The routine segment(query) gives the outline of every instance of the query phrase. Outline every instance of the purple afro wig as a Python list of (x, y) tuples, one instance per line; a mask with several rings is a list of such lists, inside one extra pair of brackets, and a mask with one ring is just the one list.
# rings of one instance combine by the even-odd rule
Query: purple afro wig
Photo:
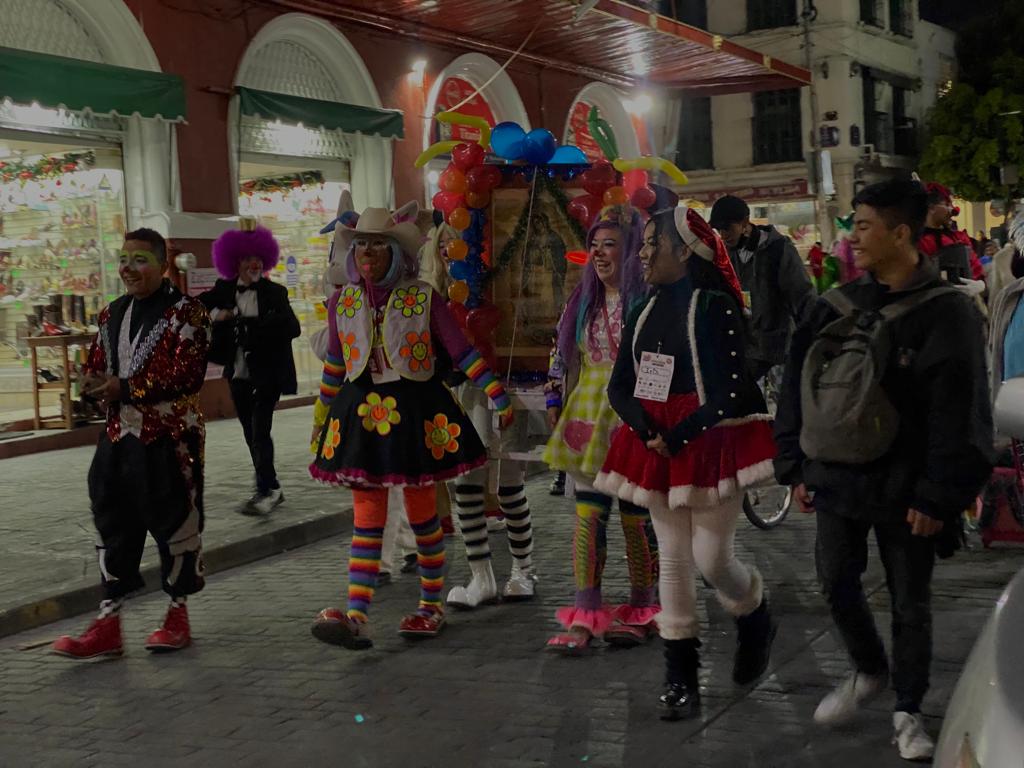
[(280, 246), (269, 229), (261, 225), (250, 231), (238, 230), (225, 231), (213, 244), (212, 249), (213, 264), (224, 279), (232, 280), (238, 277), (240, 263), (246, 258), (257, 257), (261, 258), (264, 273), (270, 270), (278, 263)]

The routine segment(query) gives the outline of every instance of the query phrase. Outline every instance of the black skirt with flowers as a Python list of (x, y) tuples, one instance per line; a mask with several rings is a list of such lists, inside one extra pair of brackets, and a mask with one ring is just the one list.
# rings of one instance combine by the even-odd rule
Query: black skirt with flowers
[(457, 400), (437, 375), (424, 383), (405, 379), (375, 385), (367, 372), (358, 379), (344, 383), (331, 404), (327, 419), (318, 441), (316, 458), (309, 469), (312, 478), (325, 483), (353, 488), (424, 486), (458, 477), (484, 464), (487, 460), (486, 451), (471, 422)]

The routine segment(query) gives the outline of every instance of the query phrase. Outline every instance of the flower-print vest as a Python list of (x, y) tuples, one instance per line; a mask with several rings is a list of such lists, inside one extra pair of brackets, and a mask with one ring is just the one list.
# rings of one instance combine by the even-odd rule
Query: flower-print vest
[[(434, 353), (430, 330), (430, 308), (432, 289), (427, 283), (417, 280), (403, 280), (389, 294), (386, 304), (380, 339), (388, 364), (404, 378), (425, 382), (433, 376), (435, 367)], [(365, 371), (371, 356), (374, 333), (374, 312), (365, 288), (361, 285), (347, 284), (340, 291), (336, 312), (336, 323), (348, 380), (355, 380)]]

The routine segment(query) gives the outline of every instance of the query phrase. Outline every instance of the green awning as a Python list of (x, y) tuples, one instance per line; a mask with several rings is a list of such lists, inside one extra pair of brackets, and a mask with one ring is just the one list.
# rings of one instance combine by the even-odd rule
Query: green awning
[(374, 135), (384, 138), (404, 138), (403, 113), (399, 110), (388, 110), (337, 102), (312, 99), (242, 87), (237, 87), (242, 115), (293, 124), (301, 124), (308, 128), (320, 128), (357, 134)]
[(0, 100), (7, 99), (19, 104), (37, 103), (46, 107), (89, 112), (98, 115), (139, 116), (183, 123), (186, 114), (184, 86), (181, 78), (174, 75), (122, 67), (16, 49), (0, 47)]

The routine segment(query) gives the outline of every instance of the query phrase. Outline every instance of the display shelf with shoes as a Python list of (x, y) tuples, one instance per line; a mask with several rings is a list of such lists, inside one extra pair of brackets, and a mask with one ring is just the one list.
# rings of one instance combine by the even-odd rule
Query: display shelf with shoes
[[(94, 338), (91, 334), (69, 334), (33, 337), (26, 340), (31, 356), (31, 377), (34, 412), (34, 426), (35, 430), (52, 428), (63, 429), (73, 429), (76, 423), (76, 413), (84, 415), (87, 411), (75, 409), (77, 379), (72, 362), (74, 358), (73, 350), (87, 349)], [(61, 394), (61, 413), (55, 417), (41, 415), (40, 406), (40, 392), (47, 390), (59, 390)], [(39, 351), (47, 347), (57, 352), (61, 367), (39, 365)]]

